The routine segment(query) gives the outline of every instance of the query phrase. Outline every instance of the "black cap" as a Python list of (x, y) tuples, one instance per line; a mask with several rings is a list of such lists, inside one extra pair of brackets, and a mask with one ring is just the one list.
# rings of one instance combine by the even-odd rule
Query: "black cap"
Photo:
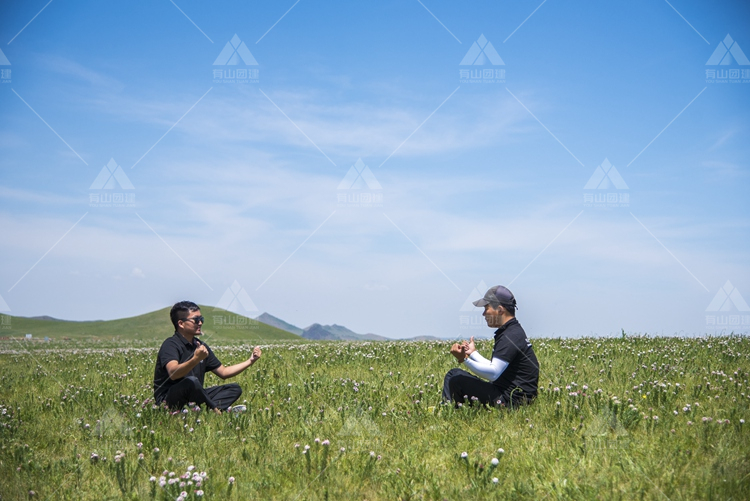
[(488, 304), (495, 305), (501, 305), (507, 309), (513, 310), (517, 309), (516, 301), (511, 291), (503, 286), (499, 285), (493, 287), (488, 290), (483, 298), (473, 302), (474, 305), (478, 307), (483, 307)]

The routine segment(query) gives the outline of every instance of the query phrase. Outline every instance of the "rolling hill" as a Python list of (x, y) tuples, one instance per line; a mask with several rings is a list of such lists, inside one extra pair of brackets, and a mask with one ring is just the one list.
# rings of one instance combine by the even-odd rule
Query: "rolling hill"
[[(72, 321), (55, 319), (48, 317), (27, 318), (7, 315), (10, 319), (9, 325), (2, 325), (0, 336), (22, 337), (29, 333), (36, 339), (47, 337), (53, 339), (72, 338), (70, 339), (91, 338), (113, 340), (164, 340), (174, 332), (169, 316), (170, 307), (133, 317), (103, 321)], [(265, 342), (286, 341), (304, 341), (300, 336), (253, 319), (229, 311), (208, 306), (201, 306), (201, 312), (206, 319), (203, 328), (205, 339), (212, 339), (208, 344), (220, 341), (261, 341)]]

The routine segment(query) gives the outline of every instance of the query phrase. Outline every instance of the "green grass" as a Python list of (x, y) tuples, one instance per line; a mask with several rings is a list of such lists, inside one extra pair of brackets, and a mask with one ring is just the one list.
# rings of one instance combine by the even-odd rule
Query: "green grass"
[[(739, 421), (750, 417), (748, 384), (750, 339), (733, 336), (708, 338), (538, 339), (533, 341), (541, 365), (540, 394), (535, 404), (514, 411), (437, 405), (444, 373), (453, 366), (446, 342), (285, 344), (265, 346), (262, 360), (234, 380), (243, 386), (248, 413), (221, 416), (199, 411), (173, 415), (150, 404), (155, 347), (90, 350), (81, 342), (73, 349), (62, 349), (64, 343), (50, 343), (51, 349), (25, 350), (23, 342), (0, 342), (0, 491), (3, 499), (27, 499), (31, 489), (38, 499), (175, 499), (183, 488), (195, 500), (195, 486), (157, 485), (162, 472), (184, 474), (190, 466), (208, 475), (201, 485), (205, 499), (603, 499), (746, 500), (750, 491), (750, 431)], [(248, 358), (252, 346), (211, 344), (225, 365)], [(491, 341), (479, 341), (479, 351), (489, 356)], [(207, 384), (220, 383), (209, 374)]]
[[(154, 340), (160, 342), (174, 332), (169, 316), (170, 306), (153, 312), (133, 317), (115, 320), (82, 322), (54, 320), (43, 320), (3, 315), (5, 319), (0, 332), (0, 336), (23, 337), (28, 333), (32, 334), (32, 339), (38, 341), (48, 337), (55, 340), (60, 340), (65, 338), (118, 341), (128, 342), (134, 340), (145, 341)], [(201, 306), (201, 312), (206, 319), (203, 330), (205, 339), (209, 344), (233, 340), (249, 342), (260, 341), (268, 342), (279, 341), (302, 341), (301, 337), (244, 316), (211, 306)]]

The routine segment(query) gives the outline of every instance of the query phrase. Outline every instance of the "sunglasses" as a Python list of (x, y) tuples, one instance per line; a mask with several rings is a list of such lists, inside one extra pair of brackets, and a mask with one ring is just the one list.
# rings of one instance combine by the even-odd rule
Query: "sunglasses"
[(193, 321), (196, 325), (199, 323), (203, 323), (205, 319), (203, 316), (198, 316), (194, 317), (190, 317), (182, 320), (185, 321), (189, 321), (187, 320)]

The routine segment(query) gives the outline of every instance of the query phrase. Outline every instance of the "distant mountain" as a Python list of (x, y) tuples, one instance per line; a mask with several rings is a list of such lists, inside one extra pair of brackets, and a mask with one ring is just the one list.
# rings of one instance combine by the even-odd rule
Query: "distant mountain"
[(423, 335), (421, 336), (416, 336), (411, 338), (405, 339), (402, 340), (407, 341), (442, 341), (453, 340), (457, 338), (442, 338), (433, 336)]
[(359, 341), (388, 341), (392, 339), (373, 334), (358, 334), (345, 327), (336, 324), (330, 325), (323, 325), (315, 323), (304, 329), (295, 326), (266, 312), (256, 318), (256, 320), (263, 323), (271, 326), (311, 340), (336, 340)]
[(304, 331), (300, 328), (286, 322), (266, 312), (257, 317), (255, 320), (279, 329), (284, 330), (293, 334), (298, 335), (302, 335)]
[(41, 315), (43, 316), (23, 317), (17, 317), (20, 318), (32, 320), (37, 320), (55, 322), (74, 322), (78, 323), (93, 322), (102, 322), (102, 320), (84, 320), (80, 321), (72, 320), (68, 320), (56, 318), (48, 315)]
[(301, 335), (304, 338), (314, 340), (338, 340), (361, 341), (389, 341), (393, 339), (373, 334), (358, 334), (343, 326), (335, 325), (323, 325), (316, 323), (304, 329)]
[(405, 339), (395, 339), (370, 333), (366, 334), (358, 334), (345, 327), (336, 324), (330, 325), (323, 325), (315, 323), (303, 329), (297, 327), (266, 312), (265, 312), (256, 318), (256, 320), (271, 326), (300, 336), (306, 339), (313, 340), (332, 340), (355, 341), (440, 341), (451, 340), (455, 338), (442, 338), (423, 335)]

